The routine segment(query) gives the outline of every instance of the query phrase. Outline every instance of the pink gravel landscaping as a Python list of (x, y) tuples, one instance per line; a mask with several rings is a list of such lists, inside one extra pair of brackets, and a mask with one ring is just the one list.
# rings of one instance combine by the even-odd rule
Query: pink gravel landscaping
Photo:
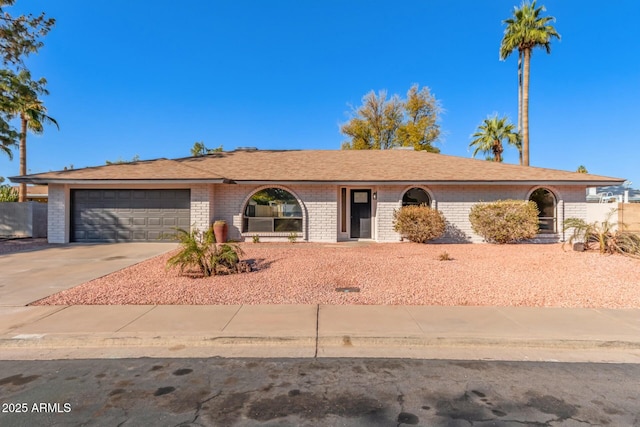
[[(442, 245), (405, 243), (356, 245), (301, 243), (243, 243), (244, 259), (253, 260), (256, 270), (250, 273), (204, 278), (181, 277), (177, 269), (165, 270), (165, 263), (171, 254), (165, 254), (38, 301), (33, 305), (152, 304), (320, 304), (484, 306), (575, 307), (596, 308), (640, 308), (640, 260), (617, 256), (603, 256), (596, 253), (577, 253), (559, 244), (541, 245), (524, 244), (516, 245), (463, 244)], [(359, 292), (338, 292), (335, 288), (358, 288)], [(441, 261), (438, 257), (446, 251), (453, 260)]]

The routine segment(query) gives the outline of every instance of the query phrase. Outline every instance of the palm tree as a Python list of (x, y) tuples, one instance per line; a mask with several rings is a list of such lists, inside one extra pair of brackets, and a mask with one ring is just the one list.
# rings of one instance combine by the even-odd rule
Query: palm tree
[[(27, 132), (30, 131), (36, 134), (41, 134), (44, 130), (44, 124), (53, 124), (59, 129), (57, 121), (46, 114), (47, 110), (39, 98), (40, 95), (47, 95), (46, 84), (46, 79), (42, 78), (37, 81), (33, 81), (28, 70), (22, 70), (13, 80), (12, 96), (9, 106), (10, 115), (15, 116), (20, 119), (19, 148), (19, 175), (26, 175), (27, 171), (26, 159), (28, 154), (26, 152)], [(19, 189), (19, 202), (26, 202), (26, 183), (21, 183)]]
[(13, 160), (13, 156), (12, 147), (16, 146), (15, 140), (15, 136), (10, 135), (15, 132), (4, 119), (0, 119), (0, 151), (6, 154), (9, 158), (9, 160)]
[(544, 6), (536, 7), (536, 0), (530, 3), (524, 0), (519, 9), (515, 7), (512, 17), (503, 21), (507, 26), (505, 30), (500, 49), (500, 58), (504, 60), (517, 49), (519, 55), (518, 64), (518, 87), (519, 93), (518, 98), (519, 102), (518, 109), (518, 129), (522, 135), (523, 155), (522, 164), (529, 166), (529, 94), (530, 62), (532, 51), (535, 47), (542, 47), (550, 54), (550, 42), (553, 37), (560, 39), (560, 36), (551, 24), (556, 19), (549, 16), (544, 17), (539, 15), (546, 10)]
[(487, 155), (486, 159), (492, 161), (499, 162), (503, 162), (502, 153), (504, 151), (502, 142), (506, 140), (507, 143), (517, 148), (520, 141), (520, 135), (514, 131), (514, 125), (507, 122), (507, 117), (499, 118), (495, 115), (484, 120), (482, 124), (478, 127), (478, 131), (472, 135), (473, 139), (469, 147), (475, 146), (474, 158), (478, 152), (482, 152)]

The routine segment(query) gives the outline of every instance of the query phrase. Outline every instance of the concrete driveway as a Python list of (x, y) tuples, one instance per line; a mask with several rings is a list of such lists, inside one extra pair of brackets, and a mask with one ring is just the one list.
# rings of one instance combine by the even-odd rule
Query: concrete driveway
[(23, 306), (53, 294), (119, 270), (176, 248), (177, 243), (144, 243), (88, 244), (69, 244), (32, 251), (0, 255), (0, 306), (9, 307)]

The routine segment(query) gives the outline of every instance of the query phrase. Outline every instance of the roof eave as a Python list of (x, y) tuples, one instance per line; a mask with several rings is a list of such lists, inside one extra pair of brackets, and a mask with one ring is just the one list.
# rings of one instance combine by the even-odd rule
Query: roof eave
[(108, 185), (119, 184), (199, 184), (206, 183), (210, 184), (231, 183), (228, 179), (221, 178), (217, 179), (73, 179), (69, 178), (63, 179), (42, 178), (23, 176), (9, 177), (10, 181), (17, 183), (29, 183), (42, 185), (55, 184), (110, 184)]
[(622, 184), (625, 180), (608, 180), (588, 181), (582, 180), (578, 181), (570, 180), (468, 180), (395, 180), (386, 180), (384, 181), (374, 180), (291, 180), (287, 181), (279, 180), (233, 180), (229, 183), (255, 185), (267, 185), (271, 184), (290, 185), (301, 184), (324, 185), (328, 184), (333, 185), (495, 185), (548, 185), (552, 186), (557, 185), (572, 185), (592, 187), (599, 186), (606, 186)]

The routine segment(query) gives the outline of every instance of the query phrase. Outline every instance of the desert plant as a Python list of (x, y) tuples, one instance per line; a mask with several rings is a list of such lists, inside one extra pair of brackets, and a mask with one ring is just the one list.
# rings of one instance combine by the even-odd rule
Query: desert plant
[(538, 210), (535, 202), (530, 201), (512, 200), (501, 200), (491, 203), (480, 203), (473, 206), (470, 212), (469, 218), (474, 232), (484, 238), (487, 242), (503, 244), (508, 243), (513, 243), (535, 237), (539, 229), (538, 220)]
[(0, 185), (0, 202), (17, 202), (19, 197), (18, 191), (14, 188), (9, 185)]
[(441, 237), (444, 233), (446, 224), (442, 213), (425, 205), (410, 205), (394, 211), (394, 230), (400, 233), (402, 237), (407, 239), (413, 242), (422, 243)]
[(614, 222), (610, 219), (617, 210), (613, 208), (603, 221), (590, 223), (578, 218), (567, 218), (564, 222), (564, 231), (572, 229), (572, 233), (567, 242), (572, 245), (576, 242), (584, 243), (584, 250), (592, 250), (596, 249), (602, 254), (613, 254), (617, 253), (636, 258), (640, 258), (640, 236), (629, 232), (624, 231), (625, 224)]
[(253, 243), (259, 243), (260, 241), (260, 236), (258, 235), (253, 235), (252, 238)]
[(298, 238), (299, 237), (297, 233), (293, 232), (292, 232), (288, 235), (287, 239), (288, 239), (290, 243), (296, 243)]
[(439, 256), (439, 260), (442, 261), (449, 261), (453, 260), (448, 253), (448, 252), (444, 251), (446, 252), (442, 252)]
[(218, 274), (227, 274), (239, 271), (239, 255), (243, 254), (241, 249), (236, 243), (230, 243), (216, 244), (215, 236), (212, 227), (203, 232), (196, 229), (189, 231), (180, 228), (176, 228), (175, 239), (179, 241), (181, 248), (177, 253), (168, 259), (166, 268), (179, 267), (181, 274), (190, 269), (195, 269), (205, 277)]

